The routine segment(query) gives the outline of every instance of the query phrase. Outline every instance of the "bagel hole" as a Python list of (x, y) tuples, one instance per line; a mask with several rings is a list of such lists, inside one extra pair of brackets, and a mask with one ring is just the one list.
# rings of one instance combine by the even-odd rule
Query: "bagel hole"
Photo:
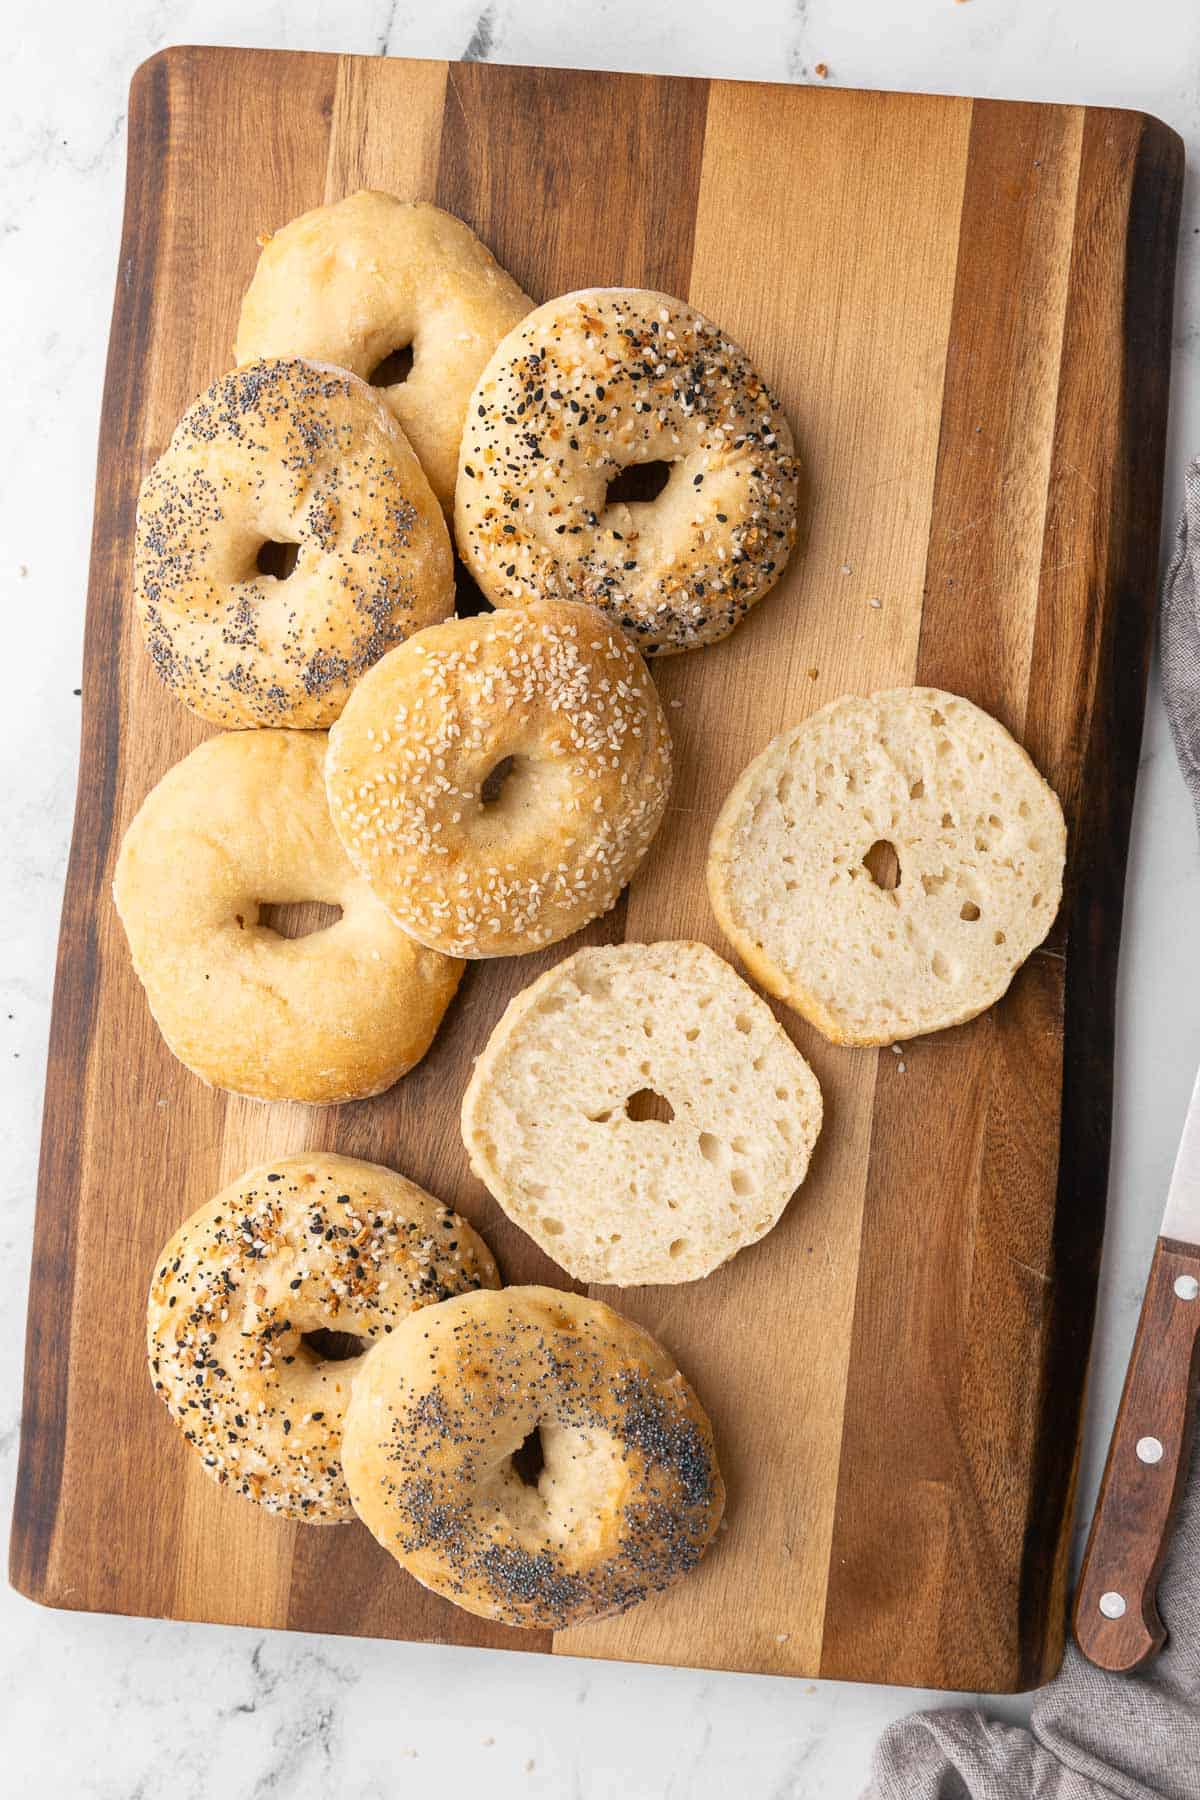
[(326, 1328), (318, 1328), (301, 1334), (301, 1344), (318, 1360), (324, 1362), (339, 1362), (351, 1360), (362, 1356), (369, 1346), (367, 1339), (350, 1333)]
[(517, 758), (510, 756), (502, 759), (496, 764), (484, 779), (481, 785), (481, 800), (485, 806), (491, 806), (499, 801), (505, 786), (517, 765)]
[[(259, 925), (285, 939), (295, 940), (326, 930), (341, 920), (344, 910), (338, 905), (313, 900), (300, 902), (272, 903), (260, 903), (258, 921)], [(244, 923), (239, 915), (238, 924)]]
[(625, 1102), (625, 1113), (630, 1120), (636, 1122), (656, 1121), (666, 1123), (672, 1122), (675, 1116), (674, 1110), (667, 1098), (648, 1088), (643, 1088), (630, 1095)]
[(896, 848), (889, 840), (878, 839), (874, 842), (863, 856), (862, 861), (876, 887), (886, 891), (895, 890), (901, 883), (901, 871)]
[(513, 1454), (512, 1463), (515, 1472), (526, 1487), (536, 1488), (545, 1464), (544, 1448), (539, 1427), (535, 1427)]
[(607, 485), (606, 505), (646, 503), (656, 500), (665, 489), (670, 478), (671, 464), (663, 459), (627, 464)]
[(255, 558), (255, 568), (259, 573), (281, 581), (288, 579), (297, 567), (300, 545), (293, 541), (266, 540), (260, 546)]
[(456, 558), (454, 567), (455, 587), (455, 614), (460, 617), (475, 617), (493, 610), (480, 589), (462, 562)]
[(413, 366), (413, 351), (411, 343), (393, 350), (379, 362), (368, 377), (370, 385), (381, 388), (390, 387), (407, 381)]

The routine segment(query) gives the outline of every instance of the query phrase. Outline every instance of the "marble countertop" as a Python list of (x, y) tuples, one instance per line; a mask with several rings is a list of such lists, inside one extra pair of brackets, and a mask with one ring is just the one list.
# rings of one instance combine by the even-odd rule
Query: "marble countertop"
[[(1166, 119), (1200, 158), (1200, 13), (1192, 0), (1044, 0), (738, 0), (491, 0), (123, 0), (121, 7), (20, 1), (2, 43), (6, 104), (0, 127), (0, 324), (7, 349), (0, 372), (0, 578), (12, 666), (25, 671), (10, 694), (3, 752), (5, 857), (0, 862), (0, 1041), (7, 1080), (0, 1136), (0, 1517), (8, 1519), (16, 1460), (25, 1299), (53, 963), (75, 785), (81, 643), (98, 410), (120, 227), (126, 87), (136, 63), (170, 42), (202, 42), (498, 60), (807, 81), (821, 62), (831, 83), (1135, 106)], [(213, 1794), (307, 1800), (339, 1788), (363, 1800), (430, 1791), (589, 1800), (721, 1800), (729, 1792), (789, 1800), (857, 1795), (878, 1730), (911, 1707), (955, 1698), (849, 1684), (797, 1682), (42, 1612), (5, 1589), (0, 1592), (0, 1788), (17, 1797), (71, 1792), (89, 1800), (206, 1800)], [(1090, 1510), (1200, 1041), (1200, 869), (1196, 833), (1155, 685), (1151, 693), (1139, 780), (1120, 974), (1116, 1111), (1107, 1244), (1085, 1443), (1080, 1530)], [(1179, 506), (1184, 455), (1200, 453), (1200, 207), (1190, 179), (1181, 241), (1167, 494), (1170, 518)], [(996, 1702), (1005, 1718), (1024, 1717), (1025, 1700)]]

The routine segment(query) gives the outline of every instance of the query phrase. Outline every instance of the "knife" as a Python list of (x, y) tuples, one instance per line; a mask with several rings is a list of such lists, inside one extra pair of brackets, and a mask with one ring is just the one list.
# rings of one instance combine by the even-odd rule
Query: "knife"
[(1184, 1125), (1076, 1595), (1073, 1628), (1083, 1654), (1100, 1668), (1121, 1672), (1133, 1669), (1160, 1649), (1167, 1634), (1156, 1607), (1157, 1578), (1168, 1546), (1172, 1517), (1185, 1477), (1200, 1380), (1200, 1077), (1198, 1073)]

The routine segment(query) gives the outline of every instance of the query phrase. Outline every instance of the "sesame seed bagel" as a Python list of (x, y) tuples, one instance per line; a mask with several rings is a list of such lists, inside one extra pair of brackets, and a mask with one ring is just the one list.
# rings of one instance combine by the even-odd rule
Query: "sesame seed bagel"
[(723, 805), (711, 839), (707, 871), (709, 894), (719, 924), (753, 975), (836, 1043), (864, 1046), (894, 1042), (962, 1023), (995, 1003), (1054, 922), (1062, 891), (1067, 834), (1060, 802), (1023, 750), (999, 722), (961, 696), (916, 687), (841, 698), (779, 736), (745, 769)]
[(472, 1168), (510, 1218), (576, 1280), (625, 1286), (698, 1280), (762, 1237), (774, 1226), (805, 1177), (823, 1115), (818, 1081), (767, 1005), (721, 957), (701, 942), (587, 946), (545, 972), (510, 1002), (477, 1059), (461, 1105), (462, 1134)]
[[(329, 818), (323, 779), (325, 734), (265, 731), (210, 737), (162, 777), (126, 831), (115, 870), (114, 897), (152, 1012), (169, 1047), (202, 1081), (254, 1097), (325, 1104), (362, 1098), (385, 1090), (424, 1056), (458, 984), (463, 966), (422, 947), (400, 930), (347, 860)], [(341, 919), (297, 939), (280, 935), (261, 914), (262, 907), (306, 901), (341, 908)]]
[[(597, 604), (648, 655), (687, 651), (724, 638), (780, 577), (797, 530), (798, 468), (788, 423), (743, 351), (688, 304), (656, 292), (594, 288), (551, 301), (529, 314), (499, 345), (472, 395), (462, 441), (454, 518), (459, 551), (484, 592), (496, 606), (517, 608), (546, 595)], [(631, 464), (670, 464), (666, 486), (654, 500), (609, 500), (608, 487)]]
[[(418, 628), (449, 616), (454, 606), (453, 558), (444, 519), (416, 457), (387, 406), (370, 387), (342, 369), (292, 359), (256, 362), (225, 375), (191, 405), (140, 488), (135, 541), (135, 599), (148, 650), (166, 685), (191, 709), (219, 726), (325, 727), (338, 716), (354, 683), (385, 651)], [(292, 573), (266, 573), (259, 564), (297, 546)]]
[[(516, 1626), (555, 1629), (620, 1612), (680, 1578), (699, 1560), (720, 1523), (725, 1496), (707, 1415), (668, 1354), (642, 1330), (599, 1302), (544, 1287), (511, 1287), (496, 1293), (471, 1293), (405, 1321), (371, 1357), (356, 1383), (345, 1422), (344, 1468), (355, 1510), (380, 1543), (422, 1584), (474, 1614)], [(524, 1482), (512, 1458), (537, 1430), (545, 1463), (534, 1485)]]
[(340, 1523), (354, 1517), (340, 1463), (343, 1421), (361, 1351), (383, 1340), (415, 1311), (470, 1290), (500, 1285), (488, 1248), (465, 1221), (398, 1173), (377, 1165), (333, 1154), (307, 1153), (282, 1157), (242, 1175), (200, 1209), (177, 1231), (158, 1257), (147, 1306), (147, 1349), (154, 1386), (210, 1476), (272, 1512), (315, 1523)]
[(348, 855), (401, 927), (434, 950), (471, 959), (519, 954), (563, 938), (610, 908), (638, 866), (661, 822), (670, 787), (671, 749), (665, 716), (646, 666), (619, 631), (592, 608), (562, 601), (451, 621), (421, 633), (383, 659), (359, 686), (330, 737), (327, 774), (331, 814)]
[(428, 203), (402, 201), (384, 192), (362, 191), (303, 214), (266, 239), (241, 309), (235, 356), (239, 363), (261, 356), (300, 355), (338, 364), (367, 379), (398, 350), (411, 346), (413, 360), (407, 377), (379, 388), (404, 429), (443, 507), (451, 509), (463, 421), (471, 389), (496, 344), (533, 304), (464, 222)]

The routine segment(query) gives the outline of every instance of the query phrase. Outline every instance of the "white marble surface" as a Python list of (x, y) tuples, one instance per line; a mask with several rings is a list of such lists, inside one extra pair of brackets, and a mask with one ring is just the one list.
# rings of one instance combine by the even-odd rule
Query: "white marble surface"
[[(0, 1518), (8, 1515), (15, 1466), (24, 1306), (53, 958), (75, 783), (80, 647), (97, 420), (120, 221), (126, 85), (136, 63), (167, 43), (188, 41), (414, 54), (804, 80), (823, 61), (834, 83), (1129, 105), (1157, 112), (1200, 154), (1200, 13), (1192, 0), (874, 0), (496, 0), (481, 10), (479, 0), (121, 0), (19, 1), (0, 48), (5, 103), (0, 132), (0, 581), (13, 681), (3, 742), (4, 857), (0, 861), (0, 1046), (8, 1086), (0, 1116)], [(199, 1800), (267, 1796), (466, 1794), (485, 1781), (493, 1796), (717, 1800), (731, 1793), (799, 1800), (856, 1795), (880, 1727), (927, 1697), (906, 1691), (669, 1671), (41, 1612), (0, 1590), (0, 1790), (11, 1797), (72, 1793), (90, 1800)], [(1089, 1506), (1138, 1306), (1144, 1270), (1200, 1043), (1200, 872), (1196, 836), (1157, 694), (1152, 694), (1139, 787), (1120, 984), (1117, 1104), (1108, 1243), (1088, 1423), (1084, 1500)], [(1178, 503), (1183, 451), (1200, 452), (1200, 214), (1192, 184), (1185, 212), (1176, 332), (1168, 503)], [(1008, 1700), (998, 1710), (1020, 1718), (1026, 1703)]]

